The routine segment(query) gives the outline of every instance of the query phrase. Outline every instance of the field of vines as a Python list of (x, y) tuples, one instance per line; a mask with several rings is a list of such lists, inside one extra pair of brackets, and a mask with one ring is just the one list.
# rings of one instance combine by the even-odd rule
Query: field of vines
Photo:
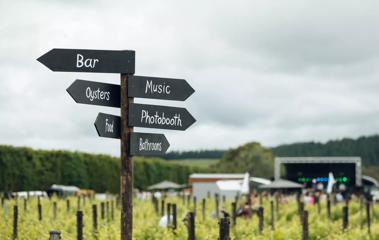
[[(38, 200), (34, 198), (2, 201), (0, 208), (0, 239), (38, 240), (49, 239), (49, 231), (54, 230), (61, 231), (61, 240), (77, 240), (77, 210), (83, 211), (83, 239), (107, 239), (112, 240), (120, 239), (120, 211), (116, 200), (102, 201), (71, 197), (67, 199), (40, 199), (40, 213), (39, 212)], [(203, 212), (203, 200), (198, 200), (195, 205), (193, 199), (178, 197), (169, 197), (164, 200), (165, 212), (167, 203), (176, 204), (177, 208), (177, 226), (175, 230), (170, 227), (159, 227), (159, 223), (162, 213), (162, 199), (158, 200), (155, 206), (151, 200), (139, 200), (135, 199), (133, 209), (134, 213), (133, 220), (133, 239), (188, 239), (188, 229), (183, 220), (188, 212), (194, 212), (195, 220), (195, 239), (210, 239), (214, 240), (219, 238), (219, 221), (215, 216), (216, 200), (208, 197), (205, 201), (205, 207)], [(308, 212), (308, 239), (354, 240), (361, 239), (379, 239), (379, 205), (370, 205), (370, 234), (366, 220), (366, 205), (354, 198), (348, 203), (348, 226), (343, 230), (343, 209), (345, 203), (332, 204), (330, 217), (328, 217), (326, 209), (326, 201), (321, 201), (319, 206), (305, 204), (304, 210)], [(260, 201), (263, 208), (263, 222), (259, 228), (259, 217), (255, 214), (250, 218), (245, 219), (238, 217), (235, 226), (230, 219), (230, 239), (272, 239), (279, 240), (302, 239), (302, 224), (299, 216), (298, 205), (295, 198), (291, 198), (285, 203), (278, 204), (266, 196)], [(231, 213), (232, 202), (219, 200), (219, 209)], [(18, 219), (14, 220), (14, 211), (17, 204)], [(96, 208), (97, 215), (94, 220), (94, 208)], [(257, 208), (260, 203), (256, 203), (252, 208)], [(17, 229), (14, 229), (15, 222), (17, 222)]]

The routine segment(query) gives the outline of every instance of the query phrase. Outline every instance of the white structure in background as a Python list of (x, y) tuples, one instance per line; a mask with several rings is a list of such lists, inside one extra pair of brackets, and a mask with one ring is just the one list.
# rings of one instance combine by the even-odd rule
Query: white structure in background
[(333, 186), (336, 182), (334, 176), (332, 172), (329, 172), (329, 175), (327, 189), (327, 193), (332, 193)]
[(250, 191), (249, 185), (250, 181), (249, 182), (250, 176), (248, 172), (246, 172), (244, 177), (241, 189), (241, 194), (248, 194)]
[(44, 198), (48, 196), (46, 192), (44, 191), (22, 191), (20, 192), (16, 192), (13, 194), (19, 198), (38, 197), (40, 197)]
[[(189, 185), (192, 185), (192, 194), (199, 199), (206, 198), (208, 193), (213, 196), (217, 193), (221, 197), (225, 196), (226, 199), (234, 199), (236, 195), (241, 195), (245, 192), (249, 192), (249, 185), (255, 185), (268, 184), (272, 181), (263, 178), (249, 177), (249, 175), (243, 174), (191, 174), (189, 178)], [(244, 178), (246, 183), (247, 182), (249, 183), (244, 185)]]

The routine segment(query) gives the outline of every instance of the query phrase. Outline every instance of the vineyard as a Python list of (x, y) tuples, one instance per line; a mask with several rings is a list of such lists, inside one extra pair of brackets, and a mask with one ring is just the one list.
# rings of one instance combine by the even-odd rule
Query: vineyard
[[(83, 234), (83, 239), (120, 239), (120, 211), (116, 199), (105, 201), (82, 199), (72, 197), (65, 199), (40, 199), (40, 204), (36, 198), (12, 200), (2, 200), (0, 215), (0, 239), (14, 239), (16, 234), (18, 240), (49, 239), (49, 231), (54, 230), (60, 231), (62, 240), (76, 240), (78, 236), (78, 228)], [(196, 239), (219, 239), (219, 221), (215, 216), (216, 202), (214, 198), (209, 198), (196, 202), (192, 199), (180, 197), (168, 197), (163, 201), (139, 200), (135, 199), (134, 204), (133, 229), (133, 239), (188, 239), (189, 227), (182, 219), (188, 217), (188, 212), (194, 212), (195, 226), (194, 230)], [(232, 202), (219, 199), (219, 209), (230, 214), (227, 222), (228, 228), (230, 222), (230, 239), (302, 239), (303, 225), (300, 216), (298, 204), (294, 197), (289, 199), (287, 203), (280, 203), (265, 196), (253, 206), (253, 212), (259, 205), (263, 210), (261, 216), (257, 214), (245, 219), (240, 217), (234, 222), (232, 215)], [(314, 205), (304, 205), (304, 212), (308, 212), (308, 239), (331, 239), (335, 240), (358, 239), (379, 239), (379, 211), (376, 206), (371, 204), (369, 210), (370, 234), (366, 214), (366, 203), (355, 198), (348, 203), (348, 221), (345, 229), (343, 229), (343, 209), (346, 203), (331, 204), (330, 213), (328, 217), (326, 200)], [(169, 227), (159, 227), (159, 222), (162, 216), (162, 204), (166, 215), (168, 204), (177, 206), (177, 221), (175, 230), (170, 223)], [(219, 218), (223, 217), (223, 213), (219, 213)], [(16, 210), (17, 219), (13, 218)], [(172, 208), (170, 216), (172, 222)]]

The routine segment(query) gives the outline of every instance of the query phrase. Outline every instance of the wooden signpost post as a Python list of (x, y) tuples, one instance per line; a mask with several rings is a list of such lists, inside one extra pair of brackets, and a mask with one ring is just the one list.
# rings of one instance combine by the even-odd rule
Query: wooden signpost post
[(133, 132), (133, 127), (158, 128), (162, 129), (185, 130), (196, 121), (190, 113), (184, 108), (139, 104), (133, 104), (134, 97), (184, 101), (194, 93), (194, 89), (183, 79), (160, 78), (141, 76), (134, 76), (135, 68), (135, 51), (126, 50), (120, 51), (79, 49), (53, 49), (37, 59), (37, 60), (53, 71), (68, 72), (82, 72), (115, 73), (121, 74), (120, 85), (81, 80), (77, 80), (66, 90), (77, 103), (120, 108), (121, 116), (99, 113), (95, 122), (95, 127), (100, 137), (121, 139), (121, 185), (120, 189), (121, 203), (121, 240), (131, 240), (133, 227), (132, 202), (133, 178), (133, 168), (132, 155), (138, 155), (147, 156), (162, 155), (166, 152), (170, 145), (163, 134), (140, 133)]

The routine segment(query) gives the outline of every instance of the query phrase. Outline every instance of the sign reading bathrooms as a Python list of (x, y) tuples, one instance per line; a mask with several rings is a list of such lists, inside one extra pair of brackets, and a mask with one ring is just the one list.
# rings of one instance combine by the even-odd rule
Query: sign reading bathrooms
[(111, 50), (100, 50), (78, 49), (64, 49), (54, 48), (37, 59), (40, 62), (53, 71), (70, 72), (87, 72), (110, 73), (121, 73), (134, 74), (135, 70), (135, 52), (128, 50), (117, 51)]
[(132, 132), (130, 138), (130, 155), (151, 156), (164, 155), (169, 147), (170, 145), (166, 138), (163, 134), (142, 133), (136, 132)]

